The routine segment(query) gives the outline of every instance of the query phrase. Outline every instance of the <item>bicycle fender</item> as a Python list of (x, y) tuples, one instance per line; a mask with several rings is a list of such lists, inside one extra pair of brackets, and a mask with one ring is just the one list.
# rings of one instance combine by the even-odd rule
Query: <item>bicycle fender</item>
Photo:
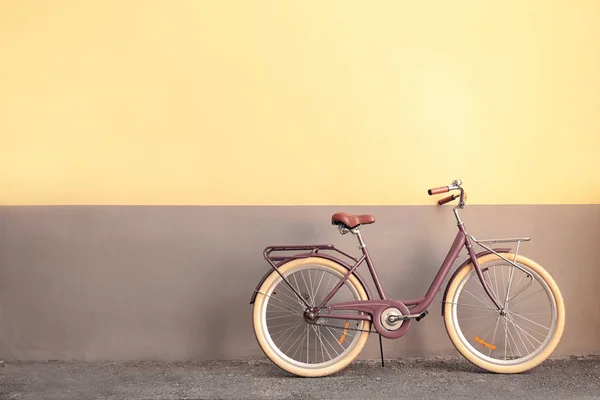
[[(441, 306), (441, 315), (444, 316), (444, 306), (446, 299), (449, 284), (455, 277), (462, 268), (472, 262), (470, 257), (468, 257), (456, 270), (450, 278), (444, 292), (443, 299)], [(493, 251), (486, 250), (476, 253), (476, 259), (489, 254), (493, 254)], [(508, 253), (512, 251), (511, 249), (507, 248), (495, 248), (494, 251), (498, 253)]]
[[(287, 259), (280, 262), (277, 266), (278, 267), (291, 260), (300, 258), (317, 257), (327, 259), (335, 262), (339, 264), (348, 270), (351, 270), (352, 266), (340, 259), (331, 255), (322, 253), (305, 253), (292, 256)], [(257, 293), (260, 287), (273, 271), (272, 267), (261, 279), (253, 292), (250, 300), (250, 304), (254, 303)], [(370, 289), (361, 275), (356, 271), (352, 273), (360, 282), (364, 287), (369, 300), (373, 298), (371, 294)]]

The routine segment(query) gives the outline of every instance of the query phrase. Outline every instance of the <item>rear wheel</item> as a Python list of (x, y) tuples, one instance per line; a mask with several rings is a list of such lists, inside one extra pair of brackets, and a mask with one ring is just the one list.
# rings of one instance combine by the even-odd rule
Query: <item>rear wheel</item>
[[(276, 271), (273, 271), (259, 288), (253, 307), (253, 323), (255, 335), (265, 355), (279, 367), (293, 374), (306, 377), (316, 377), (330, 375), (348, 366), (360, 353), (367, 341), (371, 322), (365, 321), (325, 318), (307, 319), (304, 314), (306, 307)], [(337, 263), (327, 259), (316, 257), (291, 260), (278, 269), (311, 306), (318, 306), (349, 270)], [(328, 303), (364, 300), (368, 299), (365, 289), (355, 276), (351, 275)], [(342, 314), (358, 314), (358, 312), (343, 311)]]
[[(488, 285), (501, 305), (505, 307), (504, 311), (499, 311), (485, 292), (472, 263), (461, 268), (449, 284), (444, 306), (444, 318), (447, 331), (451, 340), (456, 348), (467, 360), (488, 371), (499, 373), (519, 373), (535, 367), (548, 358), (558, 345), (564, 329), (565, 319), (564, 301), (560, 291), (550, 274), (534, 261), (522, 256), (517, 256), (516, 263), (520, 268), (515, 267), (495, 254), (479, 257), (478, 262)], [(508, 253), (502, 255), (512, 261), (515, 255)]]

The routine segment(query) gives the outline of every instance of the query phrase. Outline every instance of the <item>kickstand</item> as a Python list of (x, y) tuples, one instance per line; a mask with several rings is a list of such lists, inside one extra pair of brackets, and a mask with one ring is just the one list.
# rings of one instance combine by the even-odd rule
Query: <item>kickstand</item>
[(380, 349), (381, 357), (382, 367), (386, 366), (384, 364), (383, 348), (382, 343), (382, 339), (381, 335), (379, 335), (379, 339)]

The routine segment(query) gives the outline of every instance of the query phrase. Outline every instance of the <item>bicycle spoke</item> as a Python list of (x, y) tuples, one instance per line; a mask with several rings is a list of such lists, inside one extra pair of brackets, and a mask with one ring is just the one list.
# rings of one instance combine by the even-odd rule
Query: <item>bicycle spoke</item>
[[(297, 274), (293, 274), (294, 280), (296, 283), (296, 288), (295, 288), (300, 296), (301, 294), (301, 292), (300, 287), (297, 280), (296, 275)], [(303, 302), (299, 299), (297, 299), (297, 300), (302, 307), (304, 308), (304, 306)], [(290, 283), (291, 285), (291, 282)]]
[[(282, 285), (280, 289), (277, 290), (276, 294), (281, 294), (285, 296), (293, 302), (295, 304), (290, 304), (291, 307), (295, 307), (295, 305), (299, 305), (303, 311), (305, 308), (305, 306), (295, 293), (286, 285), (284, 286)], [(286, 291), (290, 291), (287, 294)]]
[(282, 324), (277, 325), (268, 327), (269, 331), (270, 331), (274, 328), (275, 328), (292, 325), (299, 324), (300, 324), (304, 321), (301, 320), (300, 321), (296, 321), (288, 323)]
[(278, 335), (288, 331), (301, 324), (302, 323), (295, 323), (294, 325), (288, 328), (275, 332), (271, 332), (271, 329), (269, 329), (271, 336)]
[(495, 308), (489, 307), (483, 307), (474, 305), (470, 305), (462, 303), (450, 302), (445, 302), (448, 304), (459, 305), (463, 307), (469, 307), (473, 308), (489, 310), (494, 311), (499, 311)]
[(271, 306), (283, 311), (291, 313), (293, 315), (303, 315), (297, 310), (291, 310), (288, 308), (284, 308), (279, 306), (275, 304), (270, 304)]
[(309, 304), (312, 306), (314, 306), (314, 301), (313, 303), (312, 297), (304, 276), (304, 271), (300, 271), (300, 274), (304, 283), (306, 290), (307, 293), (306, 294), (309, 298)]
[(298, 343), (298, 347), (294, 353), (293, 352), (292, 358), (295, 358), (296, 354), (301, 350), (304, 338), (306, 334), (307, 330), (304, 330), (304, 334), (303, 335), (298, 337), (298, 338), (290, 347), (289, 352), (293, 348), (296, 343)]
[[(321, 279), (320, 279), (316, 289), (316, 291), (315, 295), (319, 293), (318, 292), (322, 282), (325, 275), (324, 271), (321, 275)], [(316, 304), (320, 304), (322, 300), (322, 299), (318, 302), (316, 302)], [(324, 297), (323, 298), (324, 300)]]
[[(292, 304), (285, 302), (291, 307), (295, 309), (295, 305), (299, 305), (303, 311), (305, 307), (305, 306), (302, 302), (288, 285), (284, 283), (282, 283), (280, 288), (278, 288), (277, 291), (272, 292), (274, 293), (281, 294), (285, 296), (293, 302), (293, 304)], [(293, 287), (291, 280), (292, 279), (288, 279), (288, 281)], [(288, 294), (284, 291), (289, 290), (289, 294)], [(284, 301), (280, 299), (279, 299), (276, 299), (282, 302)], [(274, 298), (273, 296), (269, 296), (270, 298)]]
[(519, 329), (525, 334), (529, 337), (533, 339), (540, 344), (542, 344), (542, 342), (533, 336), (528, 332), (526, 331), (518, 325), (513, 321), (511, 320), (507, 320), (510, 322), (515, 326), (515, 329)]
[(515, 267), (511, 265), (509, 273), (509, 280), (505, 298), (504, 305), (505, 307), (509, 297), (513, 278), (514, 274), (514, 271)]
[(503, 320), (504, 330), (504, 360), (507, 360), (507, 335), (508, 337), (507, 330), (507, 325), (505, 317)]
[(267, 305), (270, 307), (269, 312), (269, 318), (274, 318), (280, 315), (285, 313), (289, 316), (302, 316), (302, 310), (288, 308), (288, 306), (283, 306), (283, 307), (277, 304), (272, 303)]
[[(519, 285), (523, 279), (526, 275), (526, 274), (521, 271), (521, 277), (515, 286), (517, 288), (519, 288)], [(506, 301), (509, 301), (513, 299), (515, 297), (521, 292), (517, 291), (517, 295), (512, 295), (514, 296), (510, 298)]]
[(463, 288), (464, 291), (479, 301), (483, 304), (493, 309), (493, 308), (489, 306), (489, 304), (485, 302), (485, 301), (474, 295), (467, 290)]
[[(521, 313), (520, 311), (519, 315), (547, 315), (550, 313), (546, 312), (541, 312), (525, 313)], [(509, 312), (512, 314), (515, 314), (515, 312), (513, 311)]]
[(550, 328), (536, 322), (532, 320), (522, 316), (520, 314), (511, 311), (510, 314), (510, 315), (514, 315), (530, 322), (545, 329), (550, 330)]
[[(534, 295), (543, 291), (544, 291), (544, 288), (541, 288), (541, 289), (525, 297), (514, 303), (512, 303), (513, 308), (514, 306), (514, 305), (519, 303), (528, 298)], [(514, 296), (511, 300), (519, 296), (517, 295), (518, 296)], [(519, 295), (521, 294), (520, 292)]]
[[(503, 288), (502, 292), (506, 293), (506, 287), (504, 281), (504, 270), (501, 265), (500, 268), (500, 269), (502, 277), (502, 284)], [(506, 298), (503, 300), (499, 298), (496, 300), (498, 300), (500, 304), (504, 304), (506, 299)]]
[(289, 315), (276, 316), (272, 317), (267, 317), (266, 320), (268, 321), (277, 319), (288, 318), (296, 318), (300, 316), (301, 316), (301, 314), (295, 315), (291, 315), (287, 314)]
[(527, 350), (527, 348), (524, 341), (520, 331), (522, 331), (530, 345), (532, 346), (533, 351), (535, 351), (536, 347), (531, 341), (528, 336), (525, 335), (526, 333), (522, 328), (515, 323), (511, 316), (508, 316), (509, 321), (515, 326), (517, 334), (521, 339), (523, 343), (525, 349)]
[[(548, 309), (548, 303), (544, 304), (540, 304), (528, 307), (529, 310), (536, 310), (541, 308), (545, 308)], [(513, 303), (511, 306), (511, 310), (513, 310), (515, 309), (515, 305)]]
[(499, 301), (499, 287), (497, 277), (496, 269), (494, 267), (494, 276), (496, 288), (494, 295)]
[(322, 361), (325, 362), (325, 360), (323, 351), (324, 349), (326, 353), (327, 352), (329, 359), (331, 359), (331, 356), (325, 346), (320, 335), (320, 333), (318, 329), (313, 325), (311, 325), (312, 328), (317, 338), (321, 344), (321, 349)]
[[(328, 325), (329, 328), (335, 330), (344, 332), (346, 329), (344, 328)], [(354, 338), (355, 335), (350, 333), (352, 331), (348, 331), (347, 333), (346, 331), (346, 335), (352, 337), (350, 338)]]
[(311, 275), (311, 271), (309, 270), (307, 271), (308, 277), (308, 281), (307, 290), (309, 295), (312, 300), (312, 306), (317, 306), (316, 299), (314, 291), (314, 288)]
[[(307, 332), (306, 338), (307, 338), (306, 348), (307, 354), (307, 363), (310, 363), (309, 358), (309, 351), (310, 347), (309, 343), (310, 333), (310, 328), (308, 324), (307, 324), (306, 328)], [(310, 275), (309, 278), (310, 280)]]
[(332, 276), (330, 273), (327, 280), (327, 282), (324, 287), (325, 290), (324, 291), (323, 299), (320, 301), (322, 302), (335, 286), (335, 280), (331, 289), (329, 289), (329, 286)]
[[(479, 301), (488, 306), (494, 308), (496, 308), (493, 302), (488, 295), (484, 287), (482, 282), (476, 274), (474, 274), (467, 284), (463, 290), (468, 292)], [(484, 280), (488, 282), (488, 286), (492, 294), (496, 295), (495, 294), (493, 286), (484, 276)]]
[[(335, 338), (335, 336), (328, 326), (325, 326), (326, 328), (333, 337)], [(346, 350), (345, 349), (342, 345), (343, 344), (338, 343), (340, 342), (336, 340), (336, 344), (337, 342), (342, 349), (342, 350)]]
[(511, 332), (510, 333), (510, 329), (508, 329), (508, 333), (510, 338), (513, 342), (513, 344), (514, 344), (518, 354), (519, 354), (519, 357), (522, 357), (521, 353), (515, 340)]
[[(494, 332), (491, 343), (495, 343), (495, 339), (498, 327), (498, 324), (501, 316), (502, 315), (498, 314), (495, 325)], [(492, 349), (490, 347), (489, 351), (488, 356), (492, 357), (491, 356)]]
[[(492, 331), (494, 330), (495, 322), (492, 322), (490, 329), (483, 335), (481, 337), (483, 338), (487, 338)], [(490, 342), (493, 343), (493, 342), (494, 341)]]
[[(549, 312), (541, 312), (539, 313), (519, 313), (519, 315), (546, 315), (547, 317), (548, 313)], [(512, 314), (515, 314), (515, 312), (513, 311), (509, 312)]]
[[(271, 295), (270, 295), (263, 293), (257, 291), (256, 293), (261, 294), (265, 296), (270, 299), (273, 299), (290, 306), (290, 308), (294, 307), (294, 305), (290, 305), (290, 304), (282, 300)], [(290, 312), (296, 313), (297, 311), (296, 309), (292, 309), (292, 311)]]
[[(319, 362), (318, 361), (319, 349), (319, 339), (317, 334), (315, 330), (314, 329), (314, 325), (310, 325), (310, 327), (315, 338), (314, 341), (315, 344), (314, 349), (314, 353), (315, 363)], [(322, 356), (321, 360), (324, 361), (324, 359)], [(322, 347), (321, 349), (321, 354), (322, 352)]]
[[(283, 347), (292, 336), (293, 334), (303, 325), (299, 323), (294, 330), (294, 331), (291, 332), (283, 343), (279, 346), (277, 347), (283, 348)], [(295, 342), (294, 343), (295, 345)]]
[[(545, 338), (547, 337), (547, 333), (542, 333), (530, 327), (527, 330), (534, 333), (538, 335), (543, 338)], [(536, 340), (539, 340), (532, 335), (528, 332), (526, 331), (518, 324), (516, 322), (513, 318), (512, 321), (513, 325), (517, 326), (525, 332), (530, 336)]]
[[(515, 328), (515, 332), (518, 337), (521, 341), (523, 345), (523, 349), (526, 351), (528, 351), (528, 349), (522, 336), (520, 331), (520, 327), (516, 326), (516, 325), (510, 316), (505, 317), (512, 323)], [(535, 350), (535, 346), (531, 346), (533, 347), (533, 350)]]
[(308, 272), (308, 278), (310, 286), (310, 290), (311, 296), (313, 300), (313, 304), (311, 305), (315, 306), (317, 305), (314, 291), (314, 288), (311, 275), (311, 271), (309, 269)]
[(332, 350), (336, 353), (336, 356), (338, 356), (342, 353), (338, 352), (338, 351), (335, 346), (333, 346), (327, 337), (328, 336), (326, 336), (322, 334), (322, 336), (326, 341), (329, 345)]
[(487, 318), (492, 318), (493, 316), (491, 315), (486, 316), (474, 317), (461, 318), (462, 321), (473, 320), (475, 320)]
[[(497, 298), (498, 298), (498, 286), (496, 273), (495, 269), (493, 270), (494, 276), (494, 280), (495, 286), (491, 284), (491, 276), (489, 282), (486, 278), (486, 282), (488, 282), (488, 286), (493, 295)], [(481, 287), (484, 291), (485, 294), (485, 289), (481, 280), (477, 279), (476, 278), (476, 282), (477, 282), (479, 287)], [(484, 272), (487, 272), (488, 276), (489, 274), (489, 267), (486, 271), (482, 271), (482, 275), (485, 275)]]

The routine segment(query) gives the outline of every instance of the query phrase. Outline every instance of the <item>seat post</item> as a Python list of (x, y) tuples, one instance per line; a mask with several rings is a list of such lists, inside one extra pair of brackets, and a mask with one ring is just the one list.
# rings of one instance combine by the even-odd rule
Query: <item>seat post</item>
[(377, 290), (382, 300), (386, 299), (385, 295), (372, 261), (369, 254), (365, 244), (360, 233), (360, 229), (361, 225), (359, 225), (354, 228), (350, 230), (352, 234), (356, 235), (359, 242), (359, 247), (363, 254), (363, 256), (366, 261)]
[(364, 242), (360, 233), (360, 229), (361, 225), (359, 225), (351, 230), (351, 232), (357, 236), (359, 243), (359, 248), (362, 249), (366, 248), (366, 244)]

